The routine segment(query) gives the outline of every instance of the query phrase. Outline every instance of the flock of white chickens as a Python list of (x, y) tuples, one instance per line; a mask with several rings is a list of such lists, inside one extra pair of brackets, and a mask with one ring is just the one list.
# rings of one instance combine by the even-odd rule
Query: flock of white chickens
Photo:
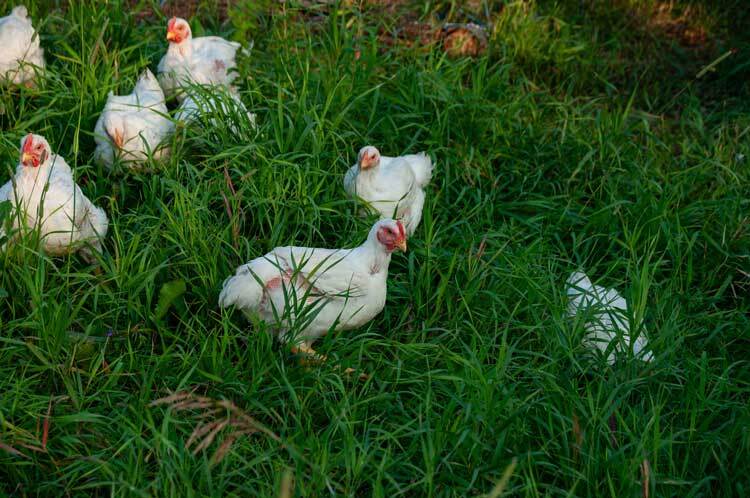
[[(280, 247), (239, 267), (224, 283), (218, 302), (222, 308), (235, 307), (252, 319), (259, 318), (270, 325), (282, 341), (291, 343), (293, 350), (319, 359), (311, 344), (329, 331), (358, 328), (373, 319), (385, 307), (388, 269), (393, 251), (406, 251), (407, 239), (415, 233), (421, 220), (426, 188), (432, 177), (433, 163), (427, 153), (386, 158), (373, 145), (361, 148), (357, 161), (345, 174), (344, 187), (347, 194), (364, 202), (364, 212), (376, 212), (381, 216), (362, 245), (352, 249)], [(158, 65), (157, 78), (146, 68), (131, 94), (123, 96), (110, 94), (95, 127), (95, 159), (108, 167), (118, 164), (140, 169), (150, 159), (158, 160), (169, 155), (168, 138), (174, 133), (175, 123), (207, 118), (210, 126), (213, 112), (234, 107), (234, 116), (245, 116), (254, 127), (255, 115), (247, 111), (234, 85), (236, 57), (242, 45), (212, 36), (194, 38), (186, 20), (172, 17), (167, 26), (168, 49)], [(73, 179), (72, 170), (43, 137), (30, 133), (22, 139), (18, 166), (12, 179), (0, 188), (0, 202), (10, 201), (14, 212), (7, 227), (0, 227), (0, 239), (12, 240), (24, 233), (35, 234), (43, 251), (55, 256), (79, 250), (86, 261), (95, 263), (108, 229), (107, 214), (88, 199)], [(594, 286), (584, 274), (574, 273), (568, 281), (569, 315), (583, 317), (589, 344), (605, 353), (609, 363), (614, 362), (616, 353), (631, 352), (647, 361), (651, 359), (643, 335), (631, 330), (625, 301), (616, 291)], [(5, 84), (33, 86), (45, 69), (44, 53), (25, 7), (19, 6), (0, 21), (0, 78)], [(172, 118), (165, 101), (173, 96), (181, 104)]]

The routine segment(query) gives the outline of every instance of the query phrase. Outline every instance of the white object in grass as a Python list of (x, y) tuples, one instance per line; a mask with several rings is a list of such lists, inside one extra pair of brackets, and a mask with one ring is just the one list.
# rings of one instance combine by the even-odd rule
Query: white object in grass
[(18, 6), (12, 10), (10, 15), (0, 18), (0, 74), (0, 80), (15, 84), (32, 84), (38, 71), (45, 68), (44, 52), (40, 45), (39, 35), (34, 29), (25, 6)]
[(185, 98), (184, 87), (193, 84), (223, 86), (233, 90), (232, 83), (236, 77), (236, 56), (241, 45), (216, 36), (210, 36), (193, 38), (191, 29), (187, 21), (181, 18), (173, 17), (168, 23), (167, 30), (168, 50), (159, 63), (158, 68), (158, 76), (166, 97), (176, 96), (180, 101)]
[(15, 231), (22, 228), (38, 231), (42, 247), (49, 255), (59, 255), (80, 250), (83, 257), (90, 262), (95, 261), (91, 248), (101, 253), (101, 241), (108, 231), (108, 219), (105, 212), (87, 199), (73, 178), (71, 169), (62, 157), (52, 153), (49, 144), (42, 136), (30, 134), (21, 141), (21, 157), (14, 178), (0, 188), (0, 201), (10, 201), (13, 208), (12, 218)]
[(350, 330), (364, 325), (382, 311), (386, 301), (388, 269), (392, 252), (406, 249), (405, 229), (401, 222), (388, 219), (378, 221), (371, 229), (366, 241), (360, 246), (352, 249), (329, 249), (298, 247), (280, 247), (239, 267), (234, 276), (225, 280), (218, 304), (223, 308), (234, 306), (242, 311), (248, 318), (257, 317), (273, 326), (282, 341), (300, 345), (302, 351), (312, 351), (311, 343), (331, 330)]
[(146, 69), (139, 78), (132, 93), (121, 97), (110, 92), (104, 108), (95, 126), (95, 141), (97, 145), (94, 157), (104, 165), (111, 167), (117, 157), (131, 168), (140, 168), (149, 158), (160, 159), (168, 156), (170, 149), (163, 144), (173, 131), (174, 126), (168, 115), (164, 94), (156, 79), (150, 70)]
[(597, 349), (607, 356), (607, 361), (610, 365), (614, 363), (618, 354), (627, 353), (631, 347), (635, 357), (647, 362), (653, 360), (653, 353), (649, 351), (644, 331), (634, 337), (631, 335), (636, 331), (632, 328), (629, 319), (627, 302), (616, 290), (593, 285), (587, 275), (581, 272), (573, 272), (566, 282), (566, 292), (569, 300), (568, 307), (568, 316), (575, 320), (583, 320), (586, 333), (585, 341), (588, 346)]
[(349, 195), (364, 200), (372, 210), (376, 211), (384, 218), (392, 217), (403, 221), (408, 236), (412, 235), (420, 223), (425, 199), (424, 189), (431, 180), (433, 167), (431, 158), (425, 153), (393, 157), (382, 156), (376, 147), (366, 146), (359, 151), (357, 163), (348, 170), (344, 178), (344, 188)]

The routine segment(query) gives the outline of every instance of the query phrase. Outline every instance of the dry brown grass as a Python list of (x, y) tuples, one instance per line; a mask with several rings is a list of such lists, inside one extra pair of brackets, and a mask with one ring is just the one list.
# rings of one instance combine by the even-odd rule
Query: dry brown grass
[(223, 440), (211, 457), (212, 466), (218, 463), (227, 455), (235, 441), (242, 437), (260, 433), (275, 441), (281, 441), (278, 436), (229, 400), (200, 396), (188, 391), (181, 391), (151, 402), (150, 406), (157, 406), (164, 405), (175, 411), (190, 411), (197, 412), (196, 418), (198, 422), (185, 444), (186, 449), (192, 449), (194, 455), (208, 448), (222, 432), (226, 432)]

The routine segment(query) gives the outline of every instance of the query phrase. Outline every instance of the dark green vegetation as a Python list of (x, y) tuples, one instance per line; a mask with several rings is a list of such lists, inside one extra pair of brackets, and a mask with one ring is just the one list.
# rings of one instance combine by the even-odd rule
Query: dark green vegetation
[[(140, 70), (155, 66), (165, 49), (165, 18), (139, 15), (141, 7), (87, 0), (72, 2), (27, 2), (47, 52), (50, 74), (39, 90), (0, 89), (2, 182), (16, 165), (19, 137), (30, 131), (44, 134), (73, 167), (84, 192), (106, 210), (112, 219), (99, 274), (77, 257), (47, 258), (22, 243), (0, 257), (0, 493), (16, 496), (277, 496), (292, 477), (299, 496), (473, 496), (497, 491), (519, 496), (641, 496), (647, 475), (649, 496), (741, 496), (750, 493), (750, 302), (750, 218), (750, 19), (745, 1), (679, 2), (672, 8), (649, 0), (497, 2), (475, 17), (494, 22), (488, 52), (476, 59), (447, 59), (441, 48), (385, 42), (411, 19), (465, 21), (470, 9), (439, 1), (418, 6), (305, 10), (238, 6), (223, 26), (206, 4), (192, 31), (255, 41), (252, 57), (241, 64), (242, 99), (259, 117), (260, 130), (180, 130), (175, 139), (175, 155), (152, 174), (108, 173), (92, 163), (94, 123), (109, 91), (129, 92)], [(438, 162), (421, 225), (409, 247), (392, 261), (387, 309), (367, 327), (318, 342), (331, 364), (305, 368), (266, 334), (254, 333), (242, 317), (219, 313), (216, 302), (222, 281), (237, 265), (278, 245), (349, 246), (361, 243), (372, 221), (353, 217), (357, 205), (343, 197), (342, 175), (365, 143), (377, 144), (385, 155), (428, 150)], [(581, 336), (565, 319), (564, 279), (577, 267), (628, 296), (634, 316), (644, 318), (656, 359), (651, 365), (623, 361), (612, 368), (585, 356)], [(232, 428), (222, 429), (204, 451), (185, 447), (204, 410), (178, 410), (150, 403), (179, 390), (230, 402), (277, 434), (232, 437)], [(372, 373), (368, 381), (348, 379), (332, 366), (337, 362)], [(207, 418), (210, 423), (237, 413), (225, 406)], [(223, 459), (211, 464), (223, 443), (232, 443)], [(3, 16), (14, 3), (0, 0)], [(513, 475), (495, 488), (506, 469)]]

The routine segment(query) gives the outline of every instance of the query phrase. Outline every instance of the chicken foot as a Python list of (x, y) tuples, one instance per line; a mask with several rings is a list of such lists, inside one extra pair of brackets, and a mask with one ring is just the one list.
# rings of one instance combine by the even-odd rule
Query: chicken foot
[[(327, 361), (327, 356), (316, 352), (309, 343), (302, 343), (291, 347), (291, 352), (294, 354), (300, 355), (299, 360), (300, 364), (306, 366), (316, 364), (321, 364)], [(344, 368), (344, 374), (348, 376), (356, 372), (356, 370), (352, 368)], [(362, 380), (369, 379), (369, 375), (361, 372), (358, 377)], [(333, 369), (341, 369), (341, 365), (335, 365)]]

